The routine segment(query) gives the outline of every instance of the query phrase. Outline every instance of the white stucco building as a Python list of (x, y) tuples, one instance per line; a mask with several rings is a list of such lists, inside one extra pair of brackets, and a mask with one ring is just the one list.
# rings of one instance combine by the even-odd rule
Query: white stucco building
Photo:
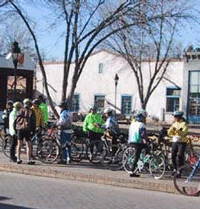
[[(134, 110), (141, 108), (134, 74), (127, 62), (121, 57), (107, 51), (103, 50), (91, 55), (86, 64), (77, 85), (74, 96), (73, 110), (77, 112), (87, 112), (91, 104), (96, 103), (99, 108), (102, 109), (108, 107), (114, 107), (116, 102), (117, 111), (122, 113), (128, 115)], [(191, 70), (200, 70), (200, 65), (195, 64), (199, 61), (186, 62), (183, 60), (172, 60), (164, 77), (164, 78), (152, 95), (148, 103), (147, 108), (148, 115), (154, 117), (158, 118), (163, 121), (171, 121), (173, 110), (184, 110), (185, 116), (188, 115), (188, 86), (190, 74), (188, 68)], [(61, 96), (63, 77), (63, 63), (59, 62), (50, 62), (45, 64), (45, 69), (49, 85), (49, 89), (53, 100), (58, 104), (61, 100)], [(44, 92), (42, 81), (41, 71), (37, 68), (36, 75), (37, 82), (36, 85), (36, 90), (42, 93)], [(145, 70), (144, 85), (148, 83), (149, 73), (149, 62), (144, 62), (142, 68)], [(114, 78), (117, 73), (119, 77), (117, 88), (116, 100), (115, 102), (115, 83)], [(156, 63), (151, 62), (151, 68)], [(73, 68), (73, 63), (71, 67)], [(200, 73), (198, 75), (200, 78)]]

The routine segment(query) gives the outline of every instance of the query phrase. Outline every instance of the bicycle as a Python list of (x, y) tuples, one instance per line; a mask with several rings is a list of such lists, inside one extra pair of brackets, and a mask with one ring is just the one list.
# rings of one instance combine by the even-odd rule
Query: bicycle
[[(140, 172), (150, 173), (151, 176), (156, 179), (160, 179), (164, 176), (166, 168), (164, 159), (160, 156), (154, 153), (154, 142), (155, 141), (151, 140), (148, 145), (150, 149), (150, 154), (146, 154), (146, 150), (144, 148), (142, 151), (140, 155), (140, 157), (137, 164), (137, 171)], [(123, 158), (123, 163), (124, 169), (128, 174), (132, 173), (132, 169), (135, 156), (135, 148), (130, 144), (128, 148), (124, 151)]]
[(2, 128), (0, 131), (0, 134), (1, 144), (2, 142), (1, 146), (3, 154), (8, 158), (10, 158), (10, 147), (12, 143), (12, 138), (10, 134), (6, 134), (5, 136), (2, 132)]
[(189, 196), (200, 196), (200, 157), (199, 155), (197, 163), (194, 165), (189, 164), (187, 165), (182, 166), (175, 174), (174, 177), (174, 185), (175, 187), (181, 194)]
[(53, 123), (50, 127), (49, 132), (48, 134), (44, 136), (45, 140), (44, 141), (45, 146), (47, 147), (44, 149), (49, 151), (45, 154), (43, 154), (43, 158), (42, 161), (46, 163), (52, 163), (56, 161), (61, 158), (63, 148), (64, 149), (68, 149), (68, 147), (71, 147), (71, 160), (76, 162), (80, 162), (81, 160), (85, 158), (86, 154), (86, 144), (85, 137), (81, 136), (80, 133), (81, 131), (79, 127), (73, 127), (72, 140), (72, 141), (61, 146), (60, 141), (60, 131), (57, 125)]
[[(117, 144), (115, 145), (113, 145), (111, 141), (110, 141), (108, 136), (106, 135), (103, 136), (102, 139), (105, 145), (106, 152), (104, 154), (102, 161), (103, 164), (109, 165), (109, 167), (115, 170), (121, 170), (123, 167), (123, 160), (122, 162), (124, 150), (127, 148), (127, 140), (125, 136), (126, 135), (120, 134), (117, 137)], [(116, 148), (116, 151), (113, 156), (113, 148)]]

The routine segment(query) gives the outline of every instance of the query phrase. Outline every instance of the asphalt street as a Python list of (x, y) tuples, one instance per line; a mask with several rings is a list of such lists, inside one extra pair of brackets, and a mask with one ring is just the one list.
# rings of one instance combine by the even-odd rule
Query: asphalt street
[(4, 172), (0, 172), (0, 185), (1, 189), (0, 204), (0, 208), (8, 209), (21, 208), (31, 209), (35, 208), (42, 209), (82, 209), (114, 209), (120, 209), (124, 208), (129, 209), (166, 209), (170, 208), (185, 209), (195, 209), (199, 208), (200, 202), (200, 198), (182, 196), (177, 194), (170, 194), (159, 192), (139, 190), (112, 186), (64, 180), (62, 179), (48, 178), (32, 176), (20, 174), (16, 174)]

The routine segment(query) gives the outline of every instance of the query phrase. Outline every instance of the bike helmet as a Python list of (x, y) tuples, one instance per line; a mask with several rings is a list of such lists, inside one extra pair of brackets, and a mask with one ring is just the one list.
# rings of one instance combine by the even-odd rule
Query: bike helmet
[(104, 110), (104, 114), (112, 113), (114, 111), (110, 108), (107, 108)]
[(13, 102), (14, 101), (11, 100), (7, 101), (7, 105), (13, 106)]
[(138, 121), (142, 121), (146, 116), (144, 114), (140, 113), (139, 112), (136, 116), (136, 120)]
[(182, 117), (184, 113), (181, 111), (175, 111), (173, 114), (174, 117)]
[(40, 100), (39, 99), (35, 99), (31, 102), (34, 104), (38, 105), (39, 107), (40, 103)]
[(90, 106), (90, 110), (93, 109), (93, 110), (97, 110), (97, 107), (93, 104), (91, 105)]
[(67, 107), (67, 102), (65, 101), (61, 101), (59, 105), (58, 106), (62, 108), (63, 107)]
[(22, 103), (20, 102), (15, 102), (13, 105), (13, 107), (17, 110), (23, 107)]
[(30, 99), (29, 98), (25, 98), (23, 101), (24, 108), (25, 107), (27, 107), (31, 105), (32, 103)]

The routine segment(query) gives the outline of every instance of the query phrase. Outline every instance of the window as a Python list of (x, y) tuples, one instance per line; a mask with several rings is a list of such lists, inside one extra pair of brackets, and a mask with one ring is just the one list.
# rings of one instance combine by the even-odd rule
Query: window
[(132, 96), (122, 96), (122, 100), (121, 103), (122, 111), (121, 109), (122, 114), (126, 114), (124, 115), (129, 114), (131, 113), (132, 105)]
[(103, 73), (103, 63), (99, 63), (98, 69), (98, 73), (101, 74)]
[(79, 110), (79, 96), (80, 95), (77, 94), (73, 95), (72, 104), (72, 112), (78, 112)]
[(166, 104), (166, 112), (173, 112), (179, 110), (179, 104), (181, 89), (180, 89), (177, 87), (167, 87), (166, 94), (167, 99)]
[(200, 71), (193, 71), (189, 72), (189, 109), (188, 114), (189, 112), (189, 117), (200, 117)]
[(94, 101), (95, 106), (97, 106), (99, 111), (103, 111), (104, 107), (105, 100), (105, 96), (103, 95), (96, 95), (94, 99), (95, 99), (95, 103)]

